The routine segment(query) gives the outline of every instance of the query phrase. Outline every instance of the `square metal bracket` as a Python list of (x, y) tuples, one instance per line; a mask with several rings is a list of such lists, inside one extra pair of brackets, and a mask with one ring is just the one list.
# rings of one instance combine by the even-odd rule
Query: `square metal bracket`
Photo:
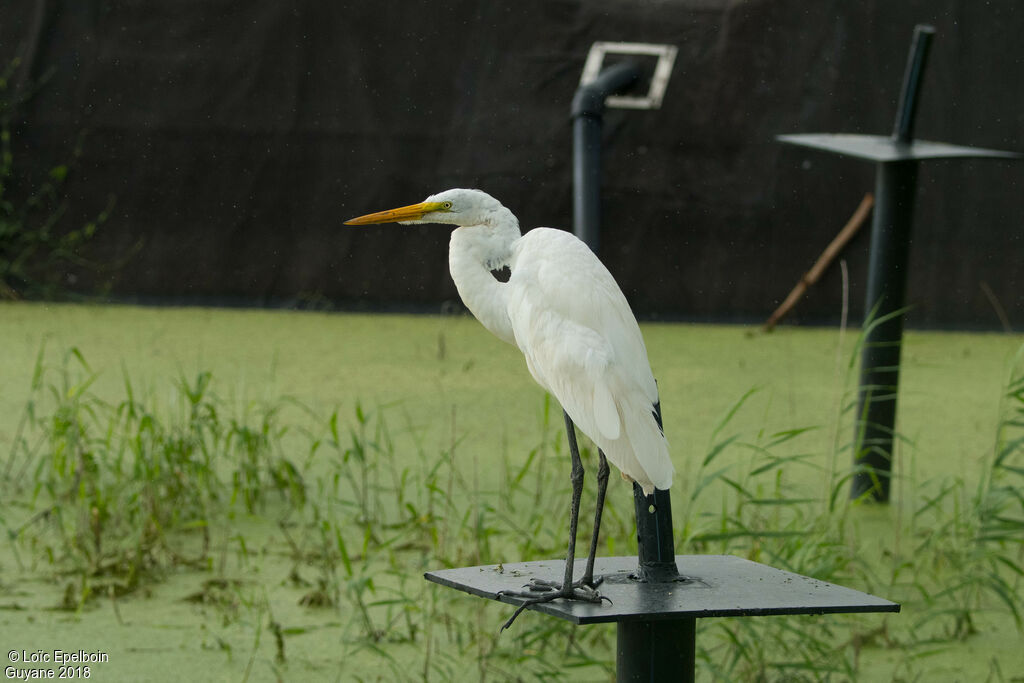
[(581, 86), (587, 85), (595, 80), (601, 72), (605, 56), (609, 54), (653, 56), (658, 59), (650, 84), (648, 92), (642, 96), (610, 96), (606, 98), (606, 106), (615, 108), (638, 109), (655, 109), (660, 108), (678, 49), (674, 46), (661, 44), (617, 42), (603, 42), (599, 41), (592, 44), (586, 60), (580, 82)]

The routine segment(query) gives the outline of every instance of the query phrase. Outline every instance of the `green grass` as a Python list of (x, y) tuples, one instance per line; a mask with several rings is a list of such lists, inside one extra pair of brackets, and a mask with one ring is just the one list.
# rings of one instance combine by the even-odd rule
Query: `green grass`
[[(461, 677), (607, 679), (615, 663), (612, 627), (575, 628), (529, 613), (498, 639), (507, 609), (429, 585), (420, 576), (428, 568), (562, 556), (568, 471), (558, 411), (532, 383), (518, 354), (467, 318), (8, 304), (0, 307), (0, 479), (0, 521), (10, 536), (0, 553), (0, 641), (25, 649), (63, 645), (114, 652), (101, 680), (162, 680), (161, 670), (196, 679), (444, 680)], [(1011, 680), (1024, 666), (1019, 648), (1024, 395), (1019, 384), (1006, 388), (1021, 336), (909, 333), (905, 345), (897, 503), (890, 507), (849, 506), (843, 484), (852, 429), (848, 411), (854, 334), (786, 328), (766, 337), (734, 327), (647, 325), (643, 328), (664, 403), (666, 429), (682, 479), (674, 490), (678, 549), (682, 552), (730, 552), (905, 602), (902, 615), (725, 620), (700, 625), (701, 672), (711, 680), (847, 680), (860, 674), (864, 680)], [(630, 491), (613, 481), (601, 553), (627, 554), (634, 550)]]

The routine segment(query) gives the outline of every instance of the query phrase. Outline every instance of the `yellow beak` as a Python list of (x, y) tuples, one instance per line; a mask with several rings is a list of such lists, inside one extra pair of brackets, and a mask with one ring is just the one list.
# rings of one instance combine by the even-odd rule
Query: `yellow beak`
[(418, 220), (422, 218), (427, 213), (444, 210), (443, 202), (424, 202), (416, 204), (369, 214), (345, 221), (344, 225), (363, 225)]

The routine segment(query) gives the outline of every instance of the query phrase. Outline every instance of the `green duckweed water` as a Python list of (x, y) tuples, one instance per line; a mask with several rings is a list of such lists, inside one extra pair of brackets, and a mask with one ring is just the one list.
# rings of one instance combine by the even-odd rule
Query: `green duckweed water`
[[(92, 391), (113, 402), (123, 394), (126, 374), (139, 394), (158, 404), (173, 404), (172, 380), (209, 370), (219, 395), (232, 407), (287, 397), (321, 415), (352, 415), (358, 405), (390, 416), (396, 467), (457, 446), (458, 465), (466, 474), (463, 492), (479, 508), (496, 496), (508, 464), (522, 464), (541, 439), (545, 399), (516, 350), (491, 337), (472, 318), (76, 305), (2, 304), (0, 312), (0, 458), (10, 451), (41, 347), (50, 364), (70, 347), (77, 348), (97, 375)], [(98, 597), (73, 610), (56, 609), (77, 578), (7, 539), (0, 544), (0, 653), (64, 650), (104, 653), (110, 661), (90, 665), (92, 681), (221, 680), (378, 680), (511, 679), (560, 674), (571, 680), (608, 680), (615, 652), (596, 652), (570, 659), (574, 668), (561, 670), (544, 637), (571, 653), (615, 641), (609, 626), (592, 638), (538, 630), (539, 615), (519, 634), (475, 641), (445, 619), (456, 620), (469, 631), (496, 633), (508, 610), (426, 584), (414, 560), (404, 573), (381, 577), (374, 599), (414, 600), (435, 623), (429, 637), (397, 618), (379, 639), (367, 639), (365, 624), (349, 602), (330, 608), (310, 606), (318, 574), (316, 563), (296, 561), (279, 524), (289, 514), (272, 506), (258, 515), (235, 509), (214, 536), (209, 568), (176, 566), (132, 595)], [(799, 450), (820, 455), (819, 469), (793, 468), (788, 485), (817, 494), (835, 444), (849, 441), (848, 424), (835, 418), (850, 388), (849, 363), (856, 335), (832, 329), (782, 329), (766, 337), (728, 326), (644, 324), (651, 363), (659, 382), (668, 436), (683, 490), (692, 483), (716, 423), (751, 388), (759, 389), (739, 416), (739, 428), (753, 434), (814, 426), (800, 441)], [(911, 332), (905, 342), (899, 430), (909, 439), (899, 454), (897, 496), (908, 497), (918, 481), (946, 476), (962, 478), (970, 491), (991, 451), (1008, 364), (1024, 337), (1011, 335)], [(862, 680), (1013, 680), (1024, 668), (1020, 636), (1008, 615), (979, 613), (971, 638), (911, 650), (879, 633), (856, 648)], [(863, 539), (882, 534), (910, 508), (902, 499), (890, 507), (858, 510), (852, 525)], [(484, 563), (521, 558), (483, 556), (484, 552), (510, 553), (515, 544), (480, 542), (460, 555)], [(629, 488), (613, 482), (610, 496), (621, 526), (629, 524)], [(3, 506), (8, 528), (31, 514), (24, 496)], [(525, 645), (526, 655), (544, 653), (543, 664), (525, 663), (516, 652)], [(564, 463), (553, 451), (543, 464), (553, 473)], [(846, 466), (847, 452), (840, 447), (832, 466)], [(21, 668), (54, 666), (3, 662)], [(713, 510), (713, 500), (690, 512)], [(729, 454), (740, 465), (748, 453)], [(877, 622), (861, 617), (866, 632)], [(804, 629), (819, 622), (794, 620)]]

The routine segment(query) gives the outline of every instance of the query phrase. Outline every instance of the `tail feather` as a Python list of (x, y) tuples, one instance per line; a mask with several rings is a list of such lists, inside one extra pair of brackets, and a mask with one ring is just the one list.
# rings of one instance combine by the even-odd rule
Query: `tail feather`
[(622, 448), (616, 450), (626, 450), (620, 469), (640, 484), (647, 494), (653, 493), (653, 488), (667, 489), (671, 486), (674, 474), (674, 469), (660, 422), (660, 406), (656, 403), (652, 409), (646, 399), (634, 399), (632, 405), (621, 405), (626, 438), (620, 441)]

